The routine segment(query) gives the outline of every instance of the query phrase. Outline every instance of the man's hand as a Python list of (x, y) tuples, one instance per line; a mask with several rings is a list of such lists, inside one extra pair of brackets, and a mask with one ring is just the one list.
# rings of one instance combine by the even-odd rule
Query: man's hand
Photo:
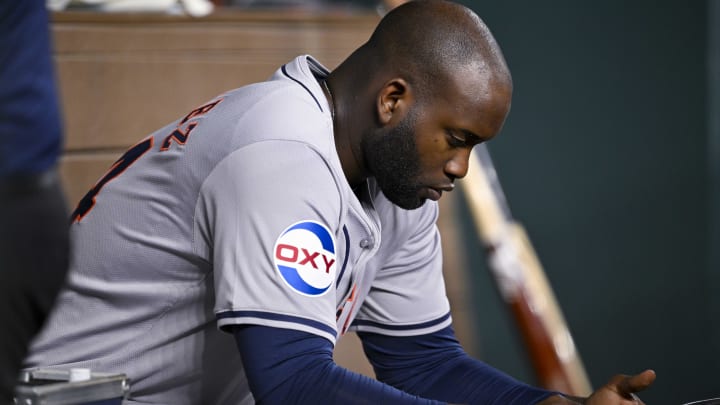
[(592, 393), (590, 397), (585, 398), (553, 396), (539, 403), (538, 405), (582, 404), (587, 405), (630, 405), (645, 404), (634, 393), (644, 390), (654, 382), (656, 375), (653, 370), (646, 370), (641, 373), (632, 376), (620, 375), (614, 376), (608, 383)]
[(647, 370), (633, 376), (618, 375), (614, 377), (605, 385), (593, 393), (585, 402), (586, 405), (644, 404), (634, 393), (644, 390), (654, 382), (656, 375), (653, 370)]

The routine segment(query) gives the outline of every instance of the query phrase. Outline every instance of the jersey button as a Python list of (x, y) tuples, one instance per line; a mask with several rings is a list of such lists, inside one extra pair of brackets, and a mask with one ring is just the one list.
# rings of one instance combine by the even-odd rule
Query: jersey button
[(360, 247), (364, 249), (370, 249), (372, 248), (374, 244), (374, 240), (371, 238), (365, 238), (367, 239), (362, 239), (359, 244)]

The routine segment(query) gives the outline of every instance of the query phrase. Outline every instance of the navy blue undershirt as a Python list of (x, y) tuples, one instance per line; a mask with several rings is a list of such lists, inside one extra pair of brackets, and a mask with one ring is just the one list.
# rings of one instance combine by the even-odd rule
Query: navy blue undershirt
[(327, 404), (430, 404), (447, 403), (524, 405), (536, 403), (555, 393), (524, 384), (466, 355), (455, 338), (451, 326), (431, 334), (409, 337), (394, 337), (371, 333), (360, 333), (365, 352), (374, 368), (378, 381), (337, 366), (332, 357), (333, 346), (327, 339), (302, 331), (244, 324), (233, 328), (249, 384), (256, 401), (260, 404), (322, 403)]

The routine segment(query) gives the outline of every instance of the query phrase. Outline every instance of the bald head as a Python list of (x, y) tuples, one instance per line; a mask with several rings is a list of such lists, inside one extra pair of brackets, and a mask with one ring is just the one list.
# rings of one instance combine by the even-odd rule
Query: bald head
[(485, 80), (501, 81), (510, 87), (511, 77), (500, 49), (486, 25), (473, 11), (459, 4), (446, 1), (430, 0), (419, 0), (406, 3), (390, 11), (381, 21), (367, 43), (360, 50), (375, 69), (403, 77), (409, 81), (420, 94), (432, 91), (452, 76), (473, 74), (482, 76)]
[[(392, 201), (401, 206), (414, 206), (423, 199), (417, 195), (421, 189), (448, 188), (453, 179), (464, 176), (469, 151), (475, 143), (490, 139), (498, 133), (510, 108), (512, 86), (510, 74), (499, 47), (487, 27), (477, 15), (462, 5), (442, 0), (416, 0), (395, 8), (381, 20), (370, 39), (331, 72), (326, 81), (329, 86), (327, 97), (334, 107), (335, 144), (349, 184), (359, 184), (368, 177), (375, 177), (387, 196), (396, 191), (401, 196)], [(397, 162), (405, 168), (416, 167), (416, 174), (385, 163)], [(405, 205), (396, 201), (413, 201)]]

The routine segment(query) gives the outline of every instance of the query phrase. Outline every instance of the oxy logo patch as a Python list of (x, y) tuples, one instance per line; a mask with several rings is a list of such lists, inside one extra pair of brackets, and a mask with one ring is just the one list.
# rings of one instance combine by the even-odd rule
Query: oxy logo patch
[(335, 243), (332, 235), (325, 226), (317, 222), (308, 220), (296, 223), (287, 228), (277, 239), (273, 252), (275, 265), (286, 284), (299, 293), (308, 296), (320, 296), (327, 292), (334, 281), (336, 270)]

